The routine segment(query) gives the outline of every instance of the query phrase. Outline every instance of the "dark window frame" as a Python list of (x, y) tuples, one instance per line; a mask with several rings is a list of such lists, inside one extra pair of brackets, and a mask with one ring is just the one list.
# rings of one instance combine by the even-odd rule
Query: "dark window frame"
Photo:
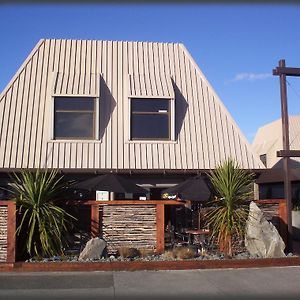
[(266, 168), (267, 166), (267, 154), (261, 154), (260, 157), (260, 159), (265, 166)]
[[(87, 96), (77, 96), (71, 95), (73, 96), (54, 96), (53, 102), (54, 101), (53, 107), (54, 105), (53, 126), (53, 139), (56, 140), (95, 140), (96, 138), (96, 124), (95, 126), (96, 118), (96, 99), (95, 97)], [(74, 137), (70, 136), (57, 136), (56, 133), (56, 113), (70, 113), (74, 114), (88, 113), (92, 114), (92, 125), (93, 123), (92, 131), (92, 135), (90, 136), (78, 136)], [(56, 99), (58, 99), (65, 98), (70, 100), (73, 99), (89, 99), (93, 100), (93, 110), (81, 109), (82, 110), (77, 109), (71, 110), (73, 109), (56, 109), (56, 105), (55, 103)]]
[[(171, 139), (171, 99), (169, 98), (164, 98), (154, 97), (152, 98), (131, 98), (130, 119), (130, 140), (135, 141), (140, 141), (138, 140), (145, 141), (170, 141)], [(157, 137), (149, 137), (151, 138), (143, 137), (133, 137), (133, 132), (132, 115), (138, 115), (142, 116), (151, 115), (166, 115), (168, 116), (167, 121), (168, 119), (168, 137), (163, 138)], [(159, 112), (139, 111), (133, 111), (133, 108), (132, 101), (139, 101), (141, 100), (149, 100), (150, 102), (154, 100), (161, 100), (168, 101), (167, 110), (167, 112)]]

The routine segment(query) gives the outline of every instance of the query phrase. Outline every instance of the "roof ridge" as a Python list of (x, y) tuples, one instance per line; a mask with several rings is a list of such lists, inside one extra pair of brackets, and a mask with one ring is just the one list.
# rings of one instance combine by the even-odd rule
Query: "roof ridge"
[(182, 42), (162, 41), (153, 41), (135, 40), (123, 40), (101, 39), (85, 39), (77, 38), (79, 39), (69, 38), (45, 38), (44, 40), (51, 40), (70, 41), (87, 41), (106, 42), (111, 42), (130, 43), (151, 43), (156, 44), (154, 43), (161, 44), (183, 44)]

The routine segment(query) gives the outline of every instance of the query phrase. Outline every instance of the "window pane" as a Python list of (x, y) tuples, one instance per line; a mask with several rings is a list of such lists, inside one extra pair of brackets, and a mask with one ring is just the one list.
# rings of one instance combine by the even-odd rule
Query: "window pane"
[(157, 112), (160, 110), (169, 111), (169, 104), (170, 100), (166, 99), (143, 99), (137, 98), (139, 99), (131, 99), (131, 102), (132, 112)]
[(160, 115), (145, 115), (133, 114), (131, 121), (131, 137), (133, 138), (158, 139), (156, 138), (169, 139), (169, 119), (168, 115), (164, 114)]
[(56, 97), (55, 100), (55, 110), (79, 110), (84, 110), (93, 111), (94, 109), (94, 100), (95, 99), (86, 97), (82, 98), (78, 97)]
[(94, 138), (94, 126), (93, 113), (81, 112), (80, 113), (74, 112), (55, 112), (55, 137), (58, 138)]

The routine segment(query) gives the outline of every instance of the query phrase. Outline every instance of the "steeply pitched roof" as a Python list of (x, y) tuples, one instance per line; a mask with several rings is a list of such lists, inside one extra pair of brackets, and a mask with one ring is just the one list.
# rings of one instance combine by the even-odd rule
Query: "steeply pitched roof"
[[(274, 167), (282, 167), (280, 163), (281, 158), (277, 157), (277, 151), (283, 149), (282, 136), (282, 122), (280, 118), (259, 128), (257, 132), (252, 145), (254, 150), (260, 155), (267, 154), (267, 167), (271, 168)], [(300, 150), (300, 116), (289, 116), (289, 132), (290, 150)], [(299, 166), (300, 158), (292, 158), (291, 167), (296, 167), (298, 164)]]
[[(186, 170), (214, 168), (217, 163), (228, 157), (233, 157), (245, 168), (252, 170), (264, 167), (215, 92), (184, 46), (178, 43), (130, 42), (83, 40), (47, 40), (39, 42), (0, 96), (0, 130), (1, 134), (0, 147), (0, 168), (35, 168), (40, 167), (68, 169), (124, 169), (128, 170), (147, 169), (167, 170), (172, 169), (182, 169)], [(58, 90), (60, 94), (71, 95), (75, 93), (86, 95), (99, 94), (102, 107), (100, 111), (100, 141), (67, 141), (51, 140), (51, 112), (52, 98)], [(133, 92), (147, 96), (150, 86), (152, 95), (175, 97), (176, 129), (174, 141), (129, 141), (129, 113), (128, 106), (129, 98)], [(143, 84), (133, 89), (133, 85), (142, 80)]]

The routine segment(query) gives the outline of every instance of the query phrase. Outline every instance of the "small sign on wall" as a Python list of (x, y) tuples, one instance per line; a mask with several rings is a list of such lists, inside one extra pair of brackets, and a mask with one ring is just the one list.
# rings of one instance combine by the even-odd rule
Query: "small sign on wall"
[(109, 200), (109, 192), (107, 191), (96, 191), (96, 200), (99, 201), (105, 201)]

